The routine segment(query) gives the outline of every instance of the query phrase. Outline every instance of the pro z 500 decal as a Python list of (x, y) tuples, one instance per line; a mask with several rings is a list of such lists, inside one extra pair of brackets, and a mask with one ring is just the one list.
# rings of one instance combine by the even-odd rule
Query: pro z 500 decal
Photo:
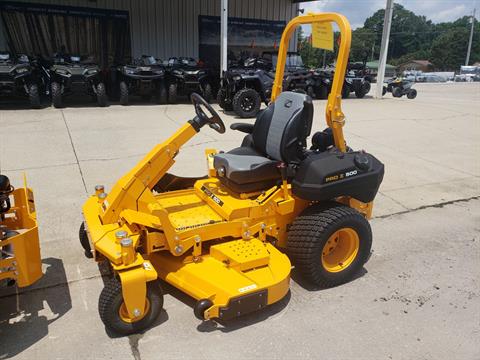
[(224, 202), (221, 200), (206, 187), (204, 186), (202, 186), (201, 190), (216, 203), (220, 206), (223, 206)]
[(326, 183), (332, 182), (344, 179), (350, 177), (358, 175), (358, 170), (354, 169), (356, 170), (346, 171), (348, 172), (343, 172), (339, 174), (327, 176), (324, 181)]

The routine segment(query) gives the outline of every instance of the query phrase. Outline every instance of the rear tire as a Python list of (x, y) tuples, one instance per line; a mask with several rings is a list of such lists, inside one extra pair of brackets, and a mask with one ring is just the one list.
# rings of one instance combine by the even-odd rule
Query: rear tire
[(410, 99), (415, 99), (417, 95), (417, 93), (416, 89), (410, 89), (407, 94), (407, 98)]
[(349, 97), (350, 95), (350, 89), (348, 85), (344, 83), (342, 90), (342, 98), (346, 98), (345, 99)]
[(319, 89), (318, 94), (318, 98), (321, 99), (327, 99), (329, 94), (329, 90), (328, 87), (322, 84)]
[(37, 84), (31, 84), (29, 87), (29, 99), (31, 107), (31, 108), (36, 109), (40, 108), (41, 102), (40, 103), (40, 98), (39, 89)]
[(306, 90), (306, 94), (312, 98), (313, 99), (317, 98), (316, 97), (316, 96), (313, 86), (307, 86)]
[(101, 82), (97, 84), (96, 89), (97, 102), (100, 107), (106, 107), (108, 104), (108, 99), (107, 97), (105, 84), (102, 82)]
[(171, 103), (175, 103), (177, 102), (178, 88), (177, 84), (175, 83), (170, 83), (168, 89), (168, 102)]
[(383, 86), (382, 91), (382, 96), (384, 96), (387, 92), (388, 91), (386, 86)]
[(122, 306), (124, 307), (121, 283), (116, 278), (106, 283), (100, 295), (98, 305), (100, 317), (105, 326), (116, 333), (123, 335), (127, 335), (139, 332), (151, 326), (158, 316), (163, 306), (163, 294), (160, 286), (157, 281), (147, 282), (147, 292), (148, 308), (146, 313), (139, 321), (128, 322), (121, 318)]
[(166, 88), (164, 83), (159, 83), (157, 89), (157, 103), (160, 104), (167, 104), (168, 102), (168, 97)]
[(206, 82), (202, 88), (202, 94), (204, 99), (209, 103), (211, 102), (212, 98), (212, 88), (210, 84)]
[(62, 94), (61, 90), (61, 86), (60, 84), (56, 82), (52, 82), (51, 85), (51, 93), (53, 106), (56, 108), (61, 108), (63, 107)]
[(221, 88), (218, 92), (217, 95), (217, 101), (220, 107), (226, 111), (230, 111), (234, 108), (232, 108), (232, 104), (226, 101), (227, 94), (225, 89)]
[(251, 118), (256, 116), (260, 109), (261, 103), (261, 98), (258, 92), (254, 89), (249, 88), (245, 88), (237, 92), (233, 98), (233, 109), (237, 115), (243, 118)]
[(402, 91), (399, 87), (396, 87), (392, 88), (392, 96), (398, 98), (402, 97), (403, 95)]
[(332, 202), (330, 203), (311, 206), (293, 221), (288, 233), (287, 249), (291, 260), (301, 274), (311, 283), (324, 288), (336, 286), (352, 280), (360, 271), (367, 260), (370, 253), (372, 242), (371, 228), (367, 220), (356, 210), (347, 206)]
[(129, 105), (129, 89), (127, 83), (123, 81), (121, 81), (119, 85), (120, 94), (120, 98), (119, 101), (121, 105), (125, 106)]
[(368, 94), (371, 88), (371, 86), (369, 82), (367, 81), (366, 80), (356, 92), (355, 90), (355, 94), (357, 98), (362, 98), (367, 94)]

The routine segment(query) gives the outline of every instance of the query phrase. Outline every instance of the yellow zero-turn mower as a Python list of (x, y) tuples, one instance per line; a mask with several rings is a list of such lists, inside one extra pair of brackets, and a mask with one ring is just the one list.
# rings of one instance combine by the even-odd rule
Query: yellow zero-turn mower
[(42, 277), (42, 271), (38, 231), (35, 208), (32, 190), (27, 187), (26, 182), (24, 188), (20, 188), (14, 189), (9, 180), (5, 175), (0, 175), (0, 281), (6, 281), (8, 285), (12, 285), (16, 283), (18, 287), (25, 287), (32, 284)]
[[(359, 272), (369, 256), (372, 240), (368, 220), (372, 211), (372, 202), (383, 178), (384, 166), (373, 156), (363, 151), (354, 151), (347, 147), (343, 135), (344, 116), (340, 107), (342, 88), (351, 40), (351, 28), (344, 16), (333, 13), (295, 17), (286, 27), (280, 44), (277, 68), (271, 103), (257, 118), (255, 124), (233, 124), (230, 128), (246, 133), (242, 145), (226, 153), (206, 150), (208, 176), (201, 178), (182, 178), (168, 173), (180, 148), (206, 125), (220, 133), (225, 133), (224, 123), (210, 105), (196, 93), (191, 96), (197, 115), (163, 143), (156, 146), (106, 194), (103, 186), (96, 186), (96, 194), (88, 199), (83, 208), (85, 220), (80, 229), (80, 239), (87, 255), (111, 265), (113, 277), (105, 286), (99, 298), (100, 317), (106, 326), (117, 333), (127, 334), (143, 330), (152, 324), (163, 307), (163, 296), (158, 279), (162, 279), (197, 300), (193, 313), (201, 319), (227, 319), (262, 309), (280, 300), (288, 293), (291, 261), (305, 278), (317, 286), (330, 287), (349, 281)], [(341, 41), (332, 89), (326, 108), (327, 129), (313, 135), (311, 148), (307, 148), (307, 138), (310, 134), (313, 116), (312, 99), (305, 94), (281, 91), (288, 41), (298, 25), (314, 22), (335, 22), (341, 30)]]

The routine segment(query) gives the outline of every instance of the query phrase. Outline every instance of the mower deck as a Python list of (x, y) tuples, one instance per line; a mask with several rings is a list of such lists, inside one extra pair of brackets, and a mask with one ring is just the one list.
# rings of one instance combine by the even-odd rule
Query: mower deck
[[(290, 262), (287, 256), (283, 254), (272, 245), (254, 238), (249, 240), (235, 240), (211, 246), (208, 254), (203, 255), (197, 263), (190, 257), (175, 257), (165, 252), (154, 253), (149, 259), (161, 278), (197, 300), (208, 299), (214, 304), (204, 314), (205, 319), (216, 318), (227, 319), (254, 311), (280, 300), (287, 294), (289, 287)], [(251, 300), (241, 307), (241, 301), (244, 297)]]

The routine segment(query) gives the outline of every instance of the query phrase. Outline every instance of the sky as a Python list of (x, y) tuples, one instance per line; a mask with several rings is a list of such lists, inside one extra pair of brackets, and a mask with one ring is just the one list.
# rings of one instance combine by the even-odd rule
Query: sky
[[(474, 7), (476, 7), (476, 19), (479, 19), (480, 7), (480, 0), (395, 0), (395, 3), (399, 3), (407, 9), (412, 11), (418, 15), (424, 15), (435, 23), (455, 20), (465, 15), (471, 15)], [(300, 4), (300, 8), (305, 8), (305, 13), (309, 11), (316, 12), (337, 12), (345, 15), (350, 22), (353, 29), (363, 26), (365, 19), (381, 8), (385, 8), (386, 0), (319, 0)]]

